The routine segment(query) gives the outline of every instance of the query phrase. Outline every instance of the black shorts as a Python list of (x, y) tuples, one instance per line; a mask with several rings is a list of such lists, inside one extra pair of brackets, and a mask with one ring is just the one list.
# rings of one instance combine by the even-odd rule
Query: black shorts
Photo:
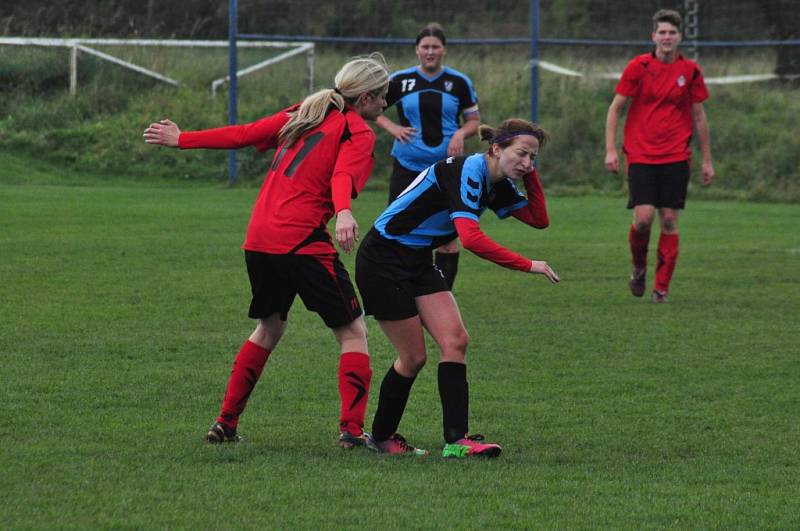
[(364, 303), (365, 313), (373, 316), (378, 320), (386, 320), (390, 321), (406, 319), (418, 314), (415, 298), (421, 296), (449, 290), (441, 272), (433, 263), (431, 249), (416, 250), (383, 238), (373, 228), (361, 242), (356, 259), (356, 281)]
[(628, 209), (640, 205), (652, 205), (659, 208), (684, 209), (690, 173), (688, 160), (666, 164), (630, 164), (628, 168), (628, 180), (629, 194)]
[(400, 164), (395, 158), (394, 160), (393, 169), (390, 177), (388, 202), (389, 204), (395, 200), (411, 183), (421, 172), (408, 169)]
[(281, 319), (285, 321), (296, 295), (299, 295), (308, 310), (318, 313), (328, 327), (335, 328), (346, 325), (358, 318), (363, 313), (348, 273), (336, 254), (317, 255), (273, 254), (245, 251), (245, 258), (252, 291), (252, 299), (249, 310), (249, 317), (256, 319), (264, 319), (277, 312)]

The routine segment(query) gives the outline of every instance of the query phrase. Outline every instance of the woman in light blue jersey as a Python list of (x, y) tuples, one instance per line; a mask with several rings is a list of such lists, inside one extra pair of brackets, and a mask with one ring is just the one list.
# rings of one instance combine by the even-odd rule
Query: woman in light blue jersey
[[(464, 140), (476, 134), (480, 118), (477, 96), (469, 76), (442, 64), (446, 53), (446, 38), (442, 27), (436, 23), (430, 23), (424, 27), (416, 37), (415, 51), (419, 60), (419, 65), (392, 73), (386, 104), (397, 107), (399, 123), (395, 123), (384, 115), (377, 119), (377, 124), (391, 134), (395, 139), (391, 153), (394, 158), (394, 165), (390, 180), (389, 203), (393, 201), (414, 179), (425, 168), (448, 157), (463, 155)], [(444, 275), (448, 285), (452, 289), (458, 266), (458, 239), (437, 249), (435, 262)]]
[[(491, 145), (485, 153), (447, 158), (422, 171), (406, 189), (380, 215), (360, 246), (356, 260), (356, 279), (366, 315), (373, 315), (399, 355), (383, 379), (368, 447), (383, 453), (426, 455), (425, 451), (410, 445), (397, 432), (414, 380), (427, 361), (424, 331), (428, 332), (439, 347), (438, 382), (443, 414), (444, 457), (496, 457), (503, 450), (499, 444), (486, 442), (468, 431), (469, 401), (466, 364), (468, 337), (456, 300), (433, 263), (432, 250), (458, 236), (466, 249), (489, 261), (521, 272), (541, 274), (554, 283), (561, 280), (547, 263), (520, 255), (495, 242), (480, 230), (479, 219), (486, 209), (493, 210), (501, 219), (513, 217), (534, 228), (545, 229), (549, 223), (543, 189), (533, 162), (547, 135), (536, 124), (520, 119), (508, 119), (498, 128), (480, 126), (480, 137)], [(514, 181), (523, 183), (526, 195), (517, 190)]]

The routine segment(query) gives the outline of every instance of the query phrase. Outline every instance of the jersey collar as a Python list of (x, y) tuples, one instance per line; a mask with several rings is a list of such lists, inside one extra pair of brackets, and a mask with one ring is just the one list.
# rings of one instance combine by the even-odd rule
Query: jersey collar
[(430, 77), (418, 66), (416, 68), (418, 74), (422, 77), (429, 82), (433, 82), (444, 74), (447, 68), (443, 66), (442, 70), (434, 76)]
[[(670, 63), (664, 63), (657, 58), (656, 51), (652, 50), (650, 53), (651, 58), (657, 61), (662, 64), (672, 64)], [(684, 60), (684, 58), (680, 52), (678, 52), (676, 57), (675, 62)]]

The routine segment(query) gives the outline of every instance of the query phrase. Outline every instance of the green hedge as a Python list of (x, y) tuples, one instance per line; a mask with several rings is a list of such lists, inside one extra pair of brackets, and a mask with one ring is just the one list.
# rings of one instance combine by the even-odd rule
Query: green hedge
[[(62, 59), (30, 52), (6, 68), (0, 79), (23, 79), (25, 83), (7, 83), (7, 97), (0, 99), (0, 149), (79, 171), (146, 179), (225, 181), (226, 175), (225, 153), (210, 151), (182, 152), (147, 146), (140, 135), (148, 123), (167, 116), (188, 130), (223, 125), (227, 120), (227, 93), (212, 97), (206, 88), (199, 86), (174, 89), (110, 66), (82, 59), (79, 95), (69, 97), (66, 88), (50, 82)], [(710, 122), (717, 183), (707, 192), (693, 185), (695, 195), (795, 202), (800, 200), (800, 140), (796, 132), (800, 103), (797, 92), (783, 85), (760, 84), (713, 86), (706, 107)], [(558, 76), (544, 72), (541, 77), (540, 120), (553, 139), (539, 157), (545, 185), (563, 193), (623, 193), (623, 179), (604, 171), (604, 123), (615, 82)], [(526, 48), (513, 46), (499, 49), (472, 49), (451, 51), (447, 61), (471, 75), (478, 91), (483, 122), (495, 124), (508, 116), (529, 116), (529, 71), (525, 64)], [(246, 78), (241, 84), (240, 121), (252, 120), (295, 102), (307, 93), (305, 61), (300, 58), (280, 64), (266, 74)], [(317, 88), (328, 85), (350, 50), (322, 49), (317, 52)], [(242, 183), (259, 183), (267, 163), (255, 150), (243, 150), (239, 156)], [(390, 167), (390, 138), (378, 130), (375, 173), (370, 186), (384, 186)], [(393, 69), (414, 64), (410, 50), (384, 49)], [(200, 58), (186, 67), (190, 73), (204, 67)], [(484, 149), (474, 137), (466, 145), (472, 151)], [(7, 49), (0, 48), (0, 60), (8, 57)]]

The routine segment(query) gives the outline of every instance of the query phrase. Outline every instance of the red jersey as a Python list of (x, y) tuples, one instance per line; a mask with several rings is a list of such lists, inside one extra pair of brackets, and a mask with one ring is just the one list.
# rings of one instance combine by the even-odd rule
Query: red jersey
[(709, 97), (700, 67), (694, 62), (680, 56), (672, 63), (663, 63), (651, 52), (636, 57), (628, 63), (616, 88), (616, 93), (632, 98), (624, 128), (623, 150), (629, 163), (663, 164), (688, 160), (691, 154), (690, 145), (693, 129), (692, 104), (705, 101)]
[(340, 191), (344, 185), (345, 198), (356, 197), (366, 183), (373, 166), (373, 151), (375, 135), (359, 114), (349, 107), (343, 112), (331, 108), (322, 124), (307, 132), (292, 145), (279, 144), (278, 133), (291, 117), (287, 114), (298, 107), (295, 106), (252, 123), (193, 132), (182, 133), (179, 138), (179, 148), (213, 148), (234, 149), (253, 145), (260, 151), (277, 148), (255, 203), (243, 248), (252, 251), (274, 254), (330, 254), (336, 252), (326, 226), (335, 212), (332, 191), (332, 182), (337, 183)]

